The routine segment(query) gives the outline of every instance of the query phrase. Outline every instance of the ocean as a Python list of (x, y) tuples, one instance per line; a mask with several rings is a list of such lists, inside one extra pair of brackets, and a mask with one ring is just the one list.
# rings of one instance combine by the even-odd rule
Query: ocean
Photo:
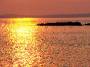
[(5, 19), (0, 19), (0, 67), (90, 67), (90, 53), (89, 55), (90, 49), (90, 26), (37, 26), (34, 22), (33, 24), (32, 19), (24, 19), (26, 18), (19, 19), (21, 18), (12, 20), (8, 18), (9, 19), (7, 19), (3, 18)]

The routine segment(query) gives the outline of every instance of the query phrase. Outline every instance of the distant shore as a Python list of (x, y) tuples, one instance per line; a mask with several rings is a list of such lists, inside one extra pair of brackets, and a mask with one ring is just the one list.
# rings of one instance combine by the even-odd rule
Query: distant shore
[(44, 23), (36, 24), (39, 26), (81, 26), (83, 25), (79, 22), (56, 22), (54, 23)]
[(82, 22), (57, 22), (53, 23), (49, 22), (50, 23), (40, 23), (36, 25), (41, 26), (79, 26), (90, 25), (90, 23), (84, 24), (84, 25), (80, 23)]

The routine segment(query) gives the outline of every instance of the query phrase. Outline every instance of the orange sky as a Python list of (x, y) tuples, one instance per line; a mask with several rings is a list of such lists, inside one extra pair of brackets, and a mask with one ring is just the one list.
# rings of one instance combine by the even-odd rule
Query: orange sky
[(27, 15), (46, 15), (51, 14), (49, 15), (54, 14), (63, 14), (78, 13), (90, 13), (90, 0), (0, 0), (0, 14), (12, 14)]

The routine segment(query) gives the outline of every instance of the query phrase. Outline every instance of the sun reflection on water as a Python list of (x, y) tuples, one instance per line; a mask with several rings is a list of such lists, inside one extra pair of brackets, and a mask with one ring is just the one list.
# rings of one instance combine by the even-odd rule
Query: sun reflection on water
[(37, 25), (35, 23), (31, 21), (32, 20), (28, 18), (27, 20), (27, 18), (25, 19), (26, 18), (22, 19), (18, 18), (20, 19), (13, 19), (14, 22), (9, 24), (9, 26), (8, 26), (10, 30), (10, 35), (9, 39), (12, 41), (9, 43), (13, 45), (12, 50), (13, 48), (12, 53), (13, 57), (12, 55), (13, 59), (13, 67), (31, 67), (31, 66), (34, 61), (34, 60), (38, 58), (39, 59), (38, 55), (39, 55), (36, 49), (37, 45), (35, 44), (36, 40), (35, 37), (35, 33), (37, 28), (38, 27), (34, 25)]

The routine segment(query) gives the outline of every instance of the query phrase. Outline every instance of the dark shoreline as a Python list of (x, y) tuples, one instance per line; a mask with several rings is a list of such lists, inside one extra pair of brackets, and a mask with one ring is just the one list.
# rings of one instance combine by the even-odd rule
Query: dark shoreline
[(84, 25), (89, 26), (90, 26), (90, 23), (88, 23)]
[(82, 22), (56, 22), (54, 23), (42, 23), (36, 24), (39, 26), (84, 26), (80, 23)]

